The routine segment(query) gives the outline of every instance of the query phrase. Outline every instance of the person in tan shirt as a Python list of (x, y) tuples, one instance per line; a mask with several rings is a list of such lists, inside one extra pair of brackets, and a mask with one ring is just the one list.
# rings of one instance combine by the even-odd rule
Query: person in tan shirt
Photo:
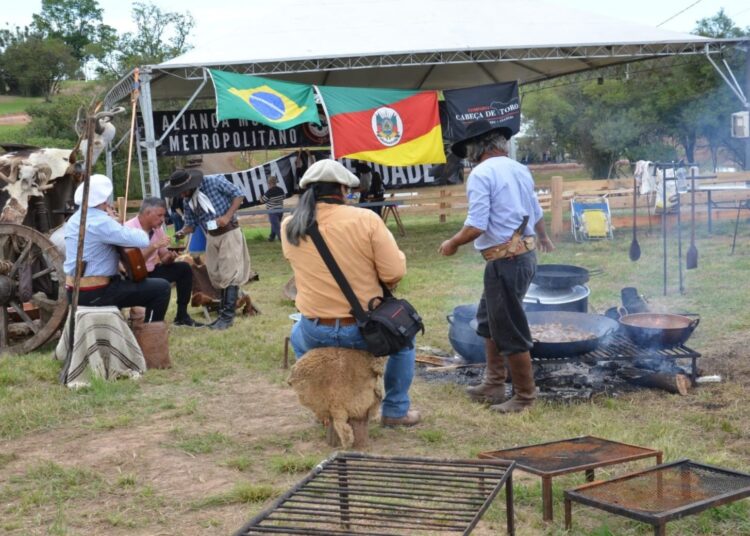
[[(380, 217), (372, 211), (344, 204), (348, 189), (359, 186), (359, 180), (341, 164), (333, 160), (321, 160), (310, 166), (299, 183), (304, 192), (293, 215), (282, 222), (281, 236), (283, 253), (293, 268), (297, 290), (296, 305), (303, 317), (293, 326), (290, 339), (298, 360), (310, 349), (330, 346), (367, 349), (351, 311), (351, 307), (307, 233), (310, 223), (316, 220), (321, 234), (364, 309), (372, 298), (384, 295), (379, 282), (393, 288), (406, 274), (406, 258)], [(389, 357), (384, 373), (385, 395), (382, 405), (382, 424), (386, 426), (417, 424), (420, 420), (419, 412), (410, 408), (409, 390), (414, 374), (415, 352), (412, 344)]]

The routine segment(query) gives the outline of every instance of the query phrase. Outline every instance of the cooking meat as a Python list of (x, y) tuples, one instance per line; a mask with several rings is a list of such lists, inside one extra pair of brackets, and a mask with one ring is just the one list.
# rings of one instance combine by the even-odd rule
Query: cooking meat
[(545, 343), (558, 343), (575, 342), (587, 340), (596, 339), (596, 336), (592, 333), (570, 325), (565, 325), (558, 323), (547, 323), (543, 324), (535, 324), (530, 326), (532, 339)]

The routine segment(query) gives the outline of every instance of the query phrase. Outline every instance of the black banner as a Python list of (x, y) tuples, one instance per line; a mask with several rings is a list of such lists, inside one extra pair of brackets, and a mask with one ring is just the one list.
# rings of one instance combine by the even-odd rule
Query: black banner
[(494, 126), (505, 126), (510, 128), (514, 134), (520, 130), (520, 107), (517, 82), (509, 82), (443, 91), (445, 102), (445, 115), (441, 119), (443, 130), (443, 137), (447, 140), (455, 140), (462, 139), (465, 135), (465, 127), (470, 123), (483, 119), (490, 121)]
[[(325, 115), (321, 114), (321, 126), (308, 123), (285, 130), (280, 130), (248, 120), (233, 120), (217, 121), (215, 110), (187, 110), (157, 149), (159, 155), (168, 156), (216, 153), (306, 147), (321, 147), (330, 145)], [(153, 113), (155, 135), (156, 139), (160, 139), (179, 112), (169, 111)]]
[[(300, 153), (294, 153), (246, 170), (224, 174), (224, 178), (237, 186), (243, 191), (245, 198), (241, 208), (256, 206), (261, 204), (260, 198), (268, 189), (267, 179), (273, 175), (279, 180), (279, 185), (289, 197), (298, 191), (298, 183), (301, 178), (298, 174), (297, 159)], [(434, 165), (423, 165), (400, 167), (392, 167), (346, 159), (341, 159), (341, 163), (355, 174), (359, 164), (369, 166), (373, 172), (380, 172), (384, 186), (387, 189), (414, 188), (437, 184), (436, 178), (430, 174)], [(314, 151), (310, 153), (316, 160), (329, 157), (330, 153), (322, 151)]]

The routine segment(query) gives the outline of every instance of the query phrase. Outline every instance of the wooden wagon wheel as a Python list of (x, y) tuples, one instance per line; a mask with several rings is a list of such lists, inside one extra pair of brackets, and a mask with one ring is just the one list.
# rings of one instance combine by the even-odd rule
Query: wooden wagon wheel
[(63, 256), (46, 236), (29, 227), (13, 224), (0, 224), (0, 353), (24, 353), (31, 352), (45, 343), (56, 333), (64, 321), (67, 311), (67, 299), (65, 289), (65, 275), (63, 269)]

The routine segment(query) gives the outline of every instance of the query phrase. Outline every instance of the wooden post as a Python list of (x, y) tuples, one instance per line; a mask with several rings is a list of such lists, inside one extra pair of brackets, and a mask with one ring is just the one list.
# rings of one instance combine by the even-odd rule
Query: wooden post
[(118, 197), (116, 201), (116, 208), (121, 218), (124, 218), (126, 214), (127, 208), (125, 204), (125, 197)]
[[(349, 418), (348, 423), (352, 428), (354, 436), (354, 442), (351, 448), (359, 449), (368, 447), (369, 441), (369, 417), (359, 419)], [(329, 423), (326, 432), (326, 441), (329, 446), (334, 447), (341, 447), (341, 442), (334, 428), (332, 423)]]
[(551, 234), (553, 238), (558, 238), (562, 235), (563, 229), (563, 176), (553, 176), (551, 179), (551, 213), (552, 217), (551, 222)]
[(446, 204), (442, 199), (446, 197), (446, 192), (443, 188), (440, 191), (440, 196), (441, 200), (440, 205), (439, 222), (441, 223), (445, 223), (446, 221), (446, 214), (445, 212)]

